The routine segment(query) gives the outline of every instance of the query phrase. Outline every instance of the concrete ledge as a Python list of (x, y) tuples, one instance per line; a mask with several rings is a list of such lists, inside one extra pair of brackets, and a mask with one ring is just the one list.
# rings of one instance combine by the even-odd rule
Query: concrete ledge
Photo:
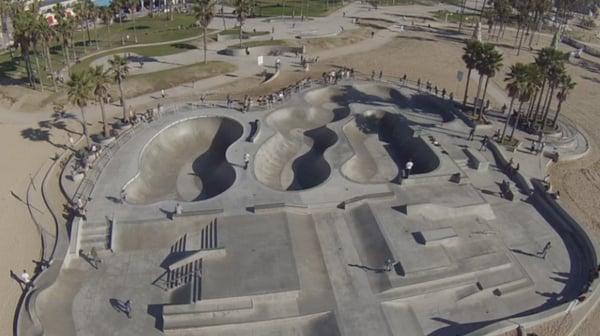
[(417, 232), (416, 231), (415, 235), (420, 237), (422, 241), (417, 241), (424, 245), (433, 245), (440, 244), (445, 242), (450, 241), (458, 237), (455, 231), (452, 227), (447, 227), (445, 228), (436, 229)]
[[(520, 170), (514, 174), (512, 178), (514, 181), (523, 192), (528, 195), (531, 195), (534, 189), (529, 177), (525, 176)], [(492, 151), (495, 157), (499, 164), (503, 167), (507, 166), (509, 161), (505, 152), (495, 141), (492, 140), (487, 142), (488, 146)]]
[(343, 209), (348, 205), (367, 200), (390, 200), (395, 198), (395, 193), (391, 191), (387, 191), (389, 192), (384, 192), (367, 194), (354, 197), (344, 201), (338, 205), (338, 208)]
[(304, 205), (288, 204), (282, 202), (280, 203), (274, 203), (260, 204), (247, 208), (247, 210), (256, 213), (266, 213), (278, 211), (293, 210), (298, 210), (304, 213), (308, 206)]
[(489, 166), (489, 162), (485, 158), (480, 152), (476, 150), (471, 148), (466, 148), (465, 152), (468, 157), (472, 167), (478, 171), (484, 171), (488, 170)]
[(168, 268), (171, 272), (172, 271), (189, 263), (190, 263), (199, 259), (210, 258), (218, 258), (226, 256), (226, 248), (217, 248), (215, 249), (210, 249), (197, 251), (192, 254), (181, 259), (169, 265)]

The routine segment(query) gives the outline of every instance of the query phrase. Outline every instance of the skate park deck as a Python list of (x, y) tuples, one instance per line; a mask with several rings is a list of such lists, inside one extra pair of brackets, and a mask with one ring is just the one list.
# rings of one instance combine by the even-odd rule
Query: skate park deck
[[(515, 190), (517, 197), (511, 201), (498, 196), (496, 183), (505, 178), (491, 151), (479, 153), (490, 163), (487, 170), (472, 169), (461, 150), (472, 145), (465, 139), (469, 128), (449, 113), (449, 101), (399, 86), (380, 83), (350, 81), (303, 91), (273, 109), (257, 109), (247, 113), (216, 107), (185, 105), (139, 131), (115, 152), (96, 183), (87, 207), (87, 221), (80, 223), (75, 251), (97, 247), (103, 259), (99, 269), (94, 269), (75, 254), (63, 264), (57, 283), (43, 291), (35, 306), (45, 331), (53, 331), (51, 298), (67, 290), (60, 282), (68, 278), (74, 282), (63, 301), (72, 303), (61, 315), (75, 326), (62, 335), (246, 335), (250, 334), (345, 335), (467, 335), (500, 321), (536, 315), (578, 298), (588, 279), (589, 265), (583, 245), (526, 193)], [(130, 321), (112, 307), (110, 299), (133, 299), (135, 310)], [(259, 120), (261, 127), (253, 142), (246, 141), (253, 121)], [(401, 172), (409, 158), (416, 164), (409, 178)], [(552, 247), (543, 258), (538, 252), (550, 241)], [(251, 157), (247, 171), (242, 167), (245, 152)], [(177, 202), (183, 206), (183, 215), (173, 215)], [(126, 190), (126, 201), (119, 201), (120, 190)], [(386, 270), (386, 260), (393, 260), (392, 270)]]

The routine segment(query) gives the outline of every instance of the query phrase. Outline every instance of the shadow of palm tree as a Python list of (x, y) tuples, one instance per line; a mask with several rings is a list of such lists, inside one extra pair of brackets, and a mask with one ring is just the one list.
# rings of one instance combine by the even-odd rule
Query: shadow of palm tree
[(52, 141), (50, 132), (48, 129), (36, 128), (28, 128), (21, 131), (21, 136), (25, 139), (36, 142), (43, 141), (47, 142), (55, 147), (63, 149), (65, 146), (61, 144), (57, 144)]

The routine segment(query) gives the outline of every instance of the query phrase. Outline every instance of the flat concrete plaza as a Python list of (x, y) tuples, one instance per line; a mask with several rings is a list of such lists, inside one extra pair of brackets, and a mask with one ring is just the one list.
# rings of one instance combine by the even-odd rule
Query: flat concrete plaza
[[(538, 319), (585, 293), (595, 262), (576, 232), (566, 227), (550, 209), (547, 202), (506, 173), (505, 165), (493, 145), (482, 145), (480, 135), (468, 141), (469, 128), (457, 115), (451, 100), (390, 82), (342, 80), (334, 85), (314, 85), (299, 89), (285, 101), (240, 112), (221, 103), (189, 104), (165, 108), (155, 120), (123, 133), (108, 150), (88, 199), (82, 186), (69, 179), (72, 173), (67, 166), (62, 178), (63, 188), (75, 197), (85, 197), (86, 216), (72, 225), (70, 251), (54, 283), (35, 297), (35, 313), (46, 334), (76, 335), (403, 335), (478, 335)], [(92, 250), (97, 251), (101, 262), (89, 258)]]

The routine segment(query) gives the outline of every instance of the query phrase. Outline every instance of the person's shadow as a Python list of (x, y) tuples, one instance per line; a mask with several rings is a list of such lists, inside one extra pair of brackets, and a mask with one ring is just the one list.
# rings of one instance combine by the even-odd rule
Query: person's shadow
[(115, 309), (117, 312), (127, 314), (127, 309), (124, 302), (118, 299), (114, 298), (110, 298), (109, 301), (113, 309)]
[(27, 289), (28, 285), (15, 273), (11, 270), (10, 273), (10, 277), (14, 279), (19, 285), (24, 292)]
[(349, 267), (353, 267), (361, 269), (365, 271), (371, 271), (377, 273), (383, 273), (388, 271), (384, 268), (373, 268), (368, 266), (362, 265), (352, 264), (348, 264)]
[(159, 209), (162, 213), (166, 215), (167, 219), (172, 220), (174, 219), (174, 215), (176, 214), (176, 211), (170, 211), (165, 209), (159, 208)]
[(79, 256), (83, 259), (89, 264), (96, 269), (98, 269), (98, 267), (94, 260), (88, 256), (88, 255), (84, 253), (83, 249), (80, 249), (79, 252)]

